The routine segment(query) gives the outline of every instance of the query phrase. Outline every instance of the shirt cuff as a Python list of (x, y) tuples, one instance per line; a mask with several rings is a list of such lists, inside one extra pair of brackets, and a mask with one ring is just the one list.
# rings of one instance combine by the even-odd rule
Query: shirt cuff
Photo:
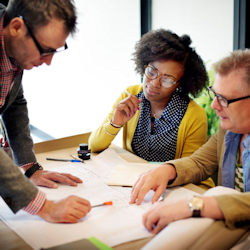
[(29, 204), (29, 205), (22, 209), (25, 211), (30, 214), (35, 215), (38, 213), (44, 204), (46, 200), (46, 194), (39, 190), (35, 197)]
[(30, 167), (34, 165), (34, 162), (32, 162), (19, 166), (25, 171), (30, 168)]

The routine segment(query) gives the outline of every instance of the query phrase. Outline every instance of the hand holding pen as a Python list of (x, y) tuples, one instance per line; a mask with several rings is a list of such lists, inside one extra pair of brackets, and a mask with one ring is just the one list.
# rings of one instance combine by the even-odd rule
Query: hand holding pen
[(115, 109), (113, 116), (111, 120), (111, 125), (113, 125), (115, 127), (121, 127), (132, 118), (135, 114), (140, 108), (141, 99), (139, 99), (134, 95), (130, 94), (126, 89), (125, 91), (128, 96), (124, 99), (118, 103)]

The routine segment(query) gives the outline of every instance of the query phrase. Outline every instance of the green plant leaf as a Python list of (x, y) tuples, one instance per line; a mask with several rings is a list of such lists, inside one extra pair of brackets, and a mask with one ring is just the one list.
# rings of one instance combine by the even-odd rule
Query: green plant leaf
[[(216, 114), (215, 110), (212, 109), (211, 106), (212, 101), (209, 96), (206, 88), (204, 88), (199, 96), (200, 97), (195, 98), (194, 100), (205, 109), (207, 115), (208, 125), (208, 137), (209, 137), (214, 134), (218, 130), (220, 121), (218, 116)], [(209, 70), (208, 73), (209, 82), (209, 86), (212, 86), (214, 82), (215, 77), (215, 73), (214, 70)]]

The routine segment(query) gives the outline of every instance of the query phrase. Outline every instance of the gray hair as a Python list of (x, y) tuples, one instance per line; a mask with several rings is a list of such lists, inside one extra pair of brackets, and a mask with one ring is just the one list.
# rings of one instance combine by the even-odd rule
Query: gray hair
[(238, 50), (234, 51), (228, 56), (220, 60), (212, 66), (214, 67), (215, 72), (221, 75), (227, 75), (233, 71), (238, 70), (244, 70), (245, 72), (245, 79), (247, 84), (250, 85), (250, 49), (247, 49), (243, 50)]

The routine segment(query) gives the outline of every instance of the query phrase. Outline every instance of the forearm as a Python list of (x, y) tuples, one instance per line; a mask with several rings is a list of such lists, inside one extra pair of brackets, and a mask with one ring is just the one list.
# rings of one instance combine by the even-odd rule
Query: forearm
[(91, 133), (88, 143), (91, 150), (91, 152), (99, 152), (104, 150), (109, 147), (113, 140), (120, 130), (119, 128), (116, 128), (112, 126), (108, 120), (105, 120), (105, 121), (98, 129)]
[(35, 155), (33, 151), (33, 143), (32, 139), (30, 135), (29, 123), (27, 107), (27, 103), (22, 94), (22, 89), (19, 94), (15, 101), (7, 108), (2, 115), (2, 117), (6, 130), (10, 146), (14, 154), (14, 158), (17, 165), (23, 165), (27, 163), (36, 161)]
[(14, 213), (26, 206), (33, 200), (36, 195), (38, 191), (37, 187), (34, 186), (22, 173), (17, 167), (11, 159), (0, 149), (0, 167), (1, 171), (0, 180), (1, 185), (0, 192), (1, 196)]
[(213, 197), (202, 197), (204, 203), (203, 208), (201, 212), (201, 217), (205, 217), (215, 219), (224, 219), (224, 215), (217, 202), (215, 198)]
[(171, 183), (176, 179), (177, 175), (177, 174), (175, 166), (172, 164), (167, 164), (165, 163), (161, 165), (158, 167), (159, 171), (161, 167), (163, 172), (161, 172), (165, 174), (163, 175), (167, 177), (167, 180), (166, 180), (169, 185)]
[(187, 157), (167, 162), (174, 165), (177, 173), (177, 177), (171, 185), (171, 186), (175, 186), (190, 183), (198, 184), (202, 181), (205, 180), (218, 170), (217, 150), (217, 146), (216, 141), (217, 139), (215, 134), (208, 142), (201, 147), (189, 157)]
[(215, 198), (220, 208), (224, 215), (226, 224), (229, 228), (242, 227), (250, 227), (250, 192), (245, 192), (247, 193), (243, 193), (227, 195), (216, 196)]

